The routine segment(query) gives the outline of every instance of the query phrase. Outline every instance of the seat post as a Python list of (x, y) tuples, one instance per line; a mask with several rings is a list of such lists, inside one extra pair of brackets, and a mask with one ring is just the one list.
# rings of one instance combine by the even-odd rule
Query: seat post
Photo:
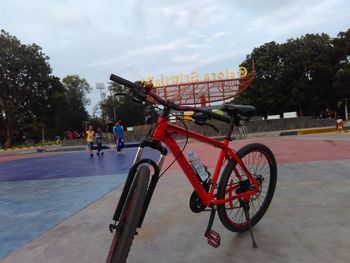
[(226, 139), (231, 140), (231, 138), (235, 123), (234, 118), (235, 117), (231, 117), (231, 123), (230, 121), (228, 132), (226, 136)]

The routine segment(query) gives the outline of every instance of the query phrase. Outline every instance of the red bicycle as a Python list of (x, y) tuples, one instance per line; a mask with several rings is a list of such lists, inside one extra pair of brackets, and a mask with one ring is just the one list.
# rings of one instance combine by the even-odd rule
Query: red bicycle
[[(255, 143), (247, 145), (236, 152), (229, 147), (234, 127), (243, 119), (247, 120), (254, 115), (255, 108), (251, 106), (235, 105), (231, 103), (224, 104), (221, 109), (228, 115), (221, 115), (206, 109), (178, 105), (173, 102), (164, 100), (152, 92), (145, 86), (141, 86), (112, 74), (110, 80), (129, 88), (134, 99), (139, 102), (151, 100), (163, 106), (162, 113), (158, 118), (157, 124), (151, 134), (151, 140), (142, 142), (137, 151), (133, 165), (130, 170), (113, 218), (114, 223), (109, 226), (110, 231), (115, 233), (107, 259), (107, 263), (119, 263), (126, 262), (136, 230), (141, 227), (144, 218), (153, 193), (161, 174), (162, 165), (169, 149), (192, 185), (194, 190), (190, 199), (190, 209), (196, 213), (206, 210), (211, 211), (207, 228), (204, 234), (210, 245), (216, 247), (220, 246), (220, 235), (211, 229), (217, 211), (222, 224), (229, 230), (235, 232), (250, 231), (253, 247), (257, 247), (253, 234), (252, 227), (259, 222), (269, 207), (275, 190), (277, 178), (277, 165), (273, 154), (269, 148), (264, 145)], [(174, 138), (175, 134), (200, 141), (217, 148), (221, 149), (213, 175), (208, 172), (208, 178), (204, 182), (183, 154), (185, 146), (181, 149)], [(207, 120), (214, 119), (228, 123), (228, 130), (224, 141), (219, 141), (167, 122), (172, 110), (177, 111), (194, 111), (193, 121), (200, 125), (205, 125)], [(150, 147), (159, 151), (161, 157), (157, 163), (150, 159), (143, 159), (142, 154), (145, 147)], [(221, 169), (226, 162), (226, 166), (220, 176)]]

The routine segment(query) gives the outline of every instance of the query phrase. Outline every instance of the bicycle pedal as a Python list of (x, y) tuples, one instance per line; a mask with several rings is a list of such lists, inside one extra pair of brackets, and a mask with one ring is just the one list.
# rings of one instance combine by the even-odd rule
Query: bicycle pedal
[(207, 240), (208, 240), (208, 244), (215, 248), (219, 247), (221, 242), (221, 238), (219, 234), (220, 233), (218, 233), (213, 230), (208, 230), (206, 234)]

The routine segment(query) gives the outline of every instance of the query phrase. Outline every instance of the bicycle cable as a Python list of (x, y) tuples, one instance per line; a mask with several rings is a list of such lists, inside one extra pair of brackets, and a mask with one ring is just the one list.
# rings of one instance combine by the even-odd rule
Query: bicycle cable
[[(175, 114), (171, 112), (170, 111), (169, 115), (173, 116), (182, 123), (186, 131), (186, 139), (184, 144), (181, 150), (171, 163), (169, 165), (159, 176), (159, 178), (163, 176), (177, 160), (181, 154), (183, 154), (184, 151), (188, 143), (189, 136), (188, 135), (188, 127), (183, 119), (179, 117)], [(158, 125), (159, 123), (157, 122), (150, 128), (146, 137), (146, 138), (151, 137), (154, 130)], [(161, 110), (162, 110), (159, 106), (155, 106), (156, 109)], [(166, 133), (166, 136), (170, 137), (170, 135)]]
[[(188, 143), (189, 136), (188, 133), (188, 129), (187, 125), (186, 125), (184, 120), (180, 118), (175, 114), (169, 113), (176, 117), (176, 119), (180, 121), (183, 124), (186, 131), (186, 139), (184, 144), (181, 150), (178, 154), (166, 169), (160, 174), (159, 178), (163, 176), (168, 169), (175, 163), (181, 154), (183, 154), (184, 151)], [(166, 135), (170, 137), (170, 135), (168, 134)]]

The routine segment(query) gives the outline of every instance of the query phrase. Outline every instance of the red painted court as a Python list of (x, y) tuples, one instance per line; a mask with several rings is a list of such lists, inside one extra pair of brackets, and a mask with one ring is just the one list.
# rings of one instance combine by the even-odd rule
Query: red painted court
[[(282, 137), (276, 137), (272, 138), (256, 138), (237, 141), (231, 141), (231, 147), (237, 151), (242, 147), (250, 143), (261, 143), (270, 147), (274, 154), (278, 163), (283, 163), (302, 162), (322, 160), (337, 160), (350, 159), (350, 140), (339, 140), (317, 139), (307, 140), (306, 137), (302, 139), (298, 139)], [(185, 154), (190, 149), (195, 152), (198, 153), (201, 159), (207, 166), (211, 168), (215, 167), (218, 158), (219, 150), (201, 143), (189, 142), (185, 150)], [(166, 167), (174, 160), (173, 156), (169, 155), (164, 166)], [(170, 169), (176, 170), (180, 170), (180, 167), (175, 163)]]
[[(275, 137), (271, 138), (257, 138), (234, 141), (230, 144), (233, 149), (237, 151), (242, 147), (250, 143), (261, 143), (266, 145), (272, 149), (278, 163), (304, 162), (322, 160), (335, 160), (350, 159), (350, 140), (313, 139), (312, 140), (307, 137), (300, 139), (285, 137)], [(219, 150), (205, 144), (192, 141), (187, 145), (184, 153), (187, 155), (188, 150), (192, 150), (200, 155), (202, 161), (209, 167), (214, 167), (218, 157)], [(34, 154), (17, 155), (7, 156), (0, 156), (0, 163), (16, 160), (32, 158), (47, 157), (48, 153), (36, 153)], [(174, 160), (173, 155), (169, 154), (166, 160), (164, 168)], [(180, 167), (176, 163), (170, 168), (173, 170), (180, 170)]]
[(37, 153), (39, 154), (32, 154), (18, 155), (2, 156), (0, 156), (0, 163), (11, 161), (18, 160), (33, 158), (43, 157), (47, 156), (47, 154), (39, 153), (41, 154)]

